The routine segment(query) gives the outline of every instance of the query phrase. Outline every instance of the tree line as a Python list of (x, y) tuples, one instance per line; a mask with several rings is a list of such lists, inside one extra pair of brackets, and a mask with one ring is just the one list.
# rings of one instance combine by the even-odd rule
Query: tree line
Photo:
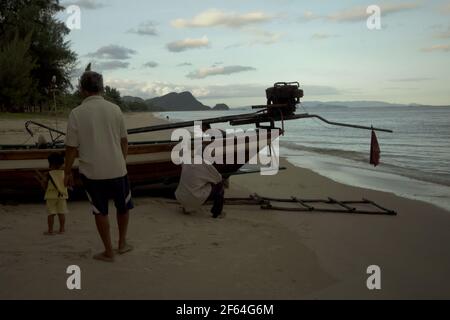
[(57, 88), (61, 94), (68, 93), (72, 86), (70, 81), (72, 72), (76, 63), (77, 57), (76, 53), (70, 49), (70, 43), (64, 39), (70, 31), (63, 22), (55, 18), (56, 13), (64, 9), (57, 0), (1, 0), (0, 5), (0, 108), (5, 111), (20, 112), (37, 108), (41, 111), (52, 100), (53, 90)]
[[(83, 99), (71, 82), (77, 61), (77, 54), (71, 50), (69, 41), (65, 40), (70, 31), (64, 23), (56, 18), (56, 14), (64, 9), (59, 0), (0, 0), (0, 111), (13, 112), (40, 112), (52, 110), (55, 102), (59, 109), (72, 108), (80, 104)], [(123, 103), (119, 90), (105, 86), (105, 98), (119, 105), (123, 110), (144, 109), (145, 105), (132, 103)]]

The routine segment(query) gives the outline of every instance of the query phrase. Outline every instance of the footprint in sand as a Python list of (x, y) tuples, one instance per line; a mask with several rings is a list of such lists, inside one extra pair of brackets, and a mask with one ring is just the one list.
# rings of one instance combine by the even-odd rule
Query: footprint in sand
[(86, 259), (90, 259), (92, 255), (92, 250), (90, 249), (88, 250), (82, 251), (64, 252), (62, 253), (64, 258), (67, 259), (80, 259), (78, 258)]

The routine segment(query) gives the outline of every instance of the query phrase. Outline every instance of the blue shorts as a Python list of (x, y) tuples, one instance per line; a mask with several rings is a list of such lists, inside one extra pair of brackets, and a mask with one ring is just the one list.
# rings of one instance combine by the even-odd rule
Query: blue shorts
[(100, 180), (92, 180), (81, 174), (81, 178), (88, 198), (91, 203), (94, 215), (108, 215), (109, 200), (112, 199), (119, 214), (124, 214), (134, 207), (131, 196), (131, 193), (128, 175), (119, 178)]

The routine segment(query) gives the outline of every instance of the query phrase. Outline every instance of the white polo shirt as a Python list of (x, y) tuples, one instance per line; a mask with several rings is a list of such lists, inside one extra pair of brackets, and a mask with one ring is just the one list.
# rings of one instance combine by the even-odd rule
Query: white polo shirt
[(122, 153), (121, 144), (121, 138), (126, 138), (127, 134), (123, 114), (118, 106), (105, 100), (102, 96), (92, 96), (85, 99), (80, 106), (73, 109), (70, 113), (67, 128), (67, 133), (65, 142), (66, 146), (77, 147), (79, 152), (79, 171), (88, 178), (94, 180), (111, 179), (125, 176), (127, 174), (126, 163)]

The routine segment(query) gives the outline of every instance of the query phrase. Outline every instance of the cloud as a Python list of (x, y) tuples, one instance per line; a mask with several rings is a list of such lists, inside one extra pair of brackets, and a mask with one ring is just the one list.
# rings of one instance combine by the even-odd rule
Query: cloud
[[(321, 15), (317, 15), (310, 11), (306, 11), (300, 21), (310, 21), (314, 20), (319, 19), (327, 20), (333, 22), (357, 22), (366, 20), (370, 16), (367, 12), (367, 6), (356, 6), (345, 10), (322, 16)], [(408, 3), (387, 4), (389, 3), (379, 5), (381, 9), (381, 15), (384, 17), (396, 13), (411, 10), (420, 7), (420, 3), (416, 2), (406, 2)]]
[(276, 43), (281, 39), (282, 35), (281, 33), (276, 33), (259, 29), (254, 28), (252, 29), (248, 29), (249, 32), (253, 34), (254, 38), (253, 40), (249, 42), (250, 45), (257, 44), (263, 44), (268, 45)]
[(120, 46), (116, 45), (108, 45), (110, 46), (105, 46), (98, 49), (96, 52), (87, 54), (87, 56), (102, 59), (106, 59), (123, 60), (130, 59), (132, 55), (138, 53), (134, 50), (130, 49)]
[(190, 86), (180, 85), (170, 83), (155, 81), (157, 82), (152, 82), (138, 81), (126, 79), (116, 79), (106, 78), (104, 83), (118, 89), (122, 95), (126, 95), (135, 96), (143, 98), (150, 98), (167, 94), (173, 92), (178, 92), (189, 91), (194, 92), (194, 88)]
[(261, 97), (263, 100), (265, 97), (265, 89), (267, 88), (261, 85), (253, 84), (238, 84), (234, 85), (213, 85), (200, 88), (203, 90), (198, 90), (199, 94), (198, 98), (209, 99), (216, 99), (239, 98), (244, 98)]
[(314, 20), (319, 19), (322, 17), (318, 15), (317, 15), (310, 11), (306, 11), (305, 13), (304, 11), (303, 18), (300, 19), (300, 21), (310, 21)]
[(203, 79), (210, 76), (221, 75), (230, 75), (230, 74), (256, 70), (255, 68), (246, 66), (241, 66), (235, 65), (233, 66), (218, 66), (206, 68), (203, 68), (192, 72), (187, 75), (186, 77), (192, 79)]
[(436, 35), (436, 38), (443, 39), (449, 39), (450, 37), (450, 31), (446, 31), (448, 32), (442, 32)]
[(130, 63), (126, 62), (113, 60), (114, 61), (104, 61), (96, 63), (97, 62), (93, 62), (92, 67), (93, 70), (105, 71), (106, 70), (114, 70), (119, 69), (128, 68), (128, 67)]
[[(154, 82), (138, 81), (126, 79), (113, 79), (107, 78), (105, 81), (106, 84), (118, 89), (122, 95), (137, 96), (146, 99), (161, 96), (173, 92), (181, 92), (190, 91), (196, 98), (207, 98), (212, 95), (215, 95), (218, 91), (216, 90), (221, 90), (219, 86), (215, 87), (195, 86), (156, 81)], [(219, 94), (224, 97), (228, 96), (232, 97), (231, 91), (229, 96), (228, 94), (223, 95)], [(261, 92), (264, 96), (264, 91)]]
[(242, 30), (252, 36), (249, 40), (232, 44), (225, 47), (225, 49), (229, 49), (234, 48), (246, 46), (263, 45), (271, 45), (279, 42), (283, 35), (280, 33), (276, 33), (256, 28), (246, 28)]
[[(357, 6), (344, 11), (338, 12), (327, 16), (328, 20), (339, 22), (351, 22), (365, 20), (368, 18), (367, 7), (363, 6)], [(381, 12), (381, 16), (387, 16), (391, 14), (409, 10), (418, 8), (419, 4), (415, 2), (409, 3), (385, 4), (380, 4)]]
[(192, 66), (192, 63), (186, 62), (182, 63), (181, 63), (177, 65), (177, 67)]
[(157, 30), (156, 29), (156, 25), (154, 22), (150, 21), (142, 23), (136, 28), (133, 28), (129, 30), (128, 29), (128, 33), (133, 33), (138, 35), (147, 36), (157, 36), (158, 34)]
[(189, 38), (182, 40), (169, 43), (166, 46), (169, 51), (174, 52), (181, 52), (189, 49), (210, 47), (209, 46), (209, 42), (208, 38), (205, 36), (199, 39), (193, 39)]
[[(93, 60), (95, 61), (91, 61), (92, 65), (92, 70), (94, 71), (101, 72), (109, 70), (114, 70), (128, 68), (130, 64), (129, 62), (120, 61), (116, 60), (106, 61), (99, 61)], [(84, 72), (87, 65), (87, 63), (82, 63), (81, 67), (79, 61), (77, 65), (72, 71), (71, 70), (70, 77), (72, 81), (76, 81), (81, 77)]]
[[(325, 17), (325, 19), (332, 21), (339, 22), (352, 22), (366, 20), (368, 16), (367, 11), (366, 12), (367, 8), (368, 7), (358, 6), (349, 9), (331, 14)], [(382, 12), (384, 13), (384, 11), (382, 8)]]
[(443, 14), (450, 14), (450, 1), (447, 1), (447, 3), (443, 3), (439, 8), (439, 12)]
[(387, 90), (420, 90), (420, 88), (406, 87), (385, 87), (382, 89)]
[(435, 36), (435, 38), (442, 39), (449, 39), (450, 37), (450, 26), (447, 31), (437, 33)]
[(193, 18), (189, 20), (185, 19), (177, 19), (172, 21), (171, 25), (176, 28), (183, 28), (192, 27), (196, 28), (203, 27), (211, 27), (222, 26), (232, 28), (239, 28), (245, 26), (245, 25), (263, 23), (269, 21), (273, 18), (272, 17), (260, 11), (249, 12), (244, 14), (239, 14), (232, 12), (225, 12), (215, 9), (211, 9), (203, 12), (197, 15)]
[(325, 40), (330, 38), (334, 38), (338, 36), (334, 34), (320, 33), (316, 33), (312, 35), (311, 39), (316, 40)]
[(159, 64), (153, 61), (151, 61), (146, 63), (145, 62), (144, 67), (151, 68), (156, 68), (158, 65)]
[(445, 52), (449, 52), (450, 50), (450, 45), (434, 45), (434, 46), (422, 48), (421, 51), (424, 52), (430, 53), (431, 52), (438, 52), (440, 51)]
[(61, 5), (66, 6), (74, 5), (78, 6), (83, 9), (92, 10), (103, 8), (107, 6), (107, 5), (101, 2), (94, 0), (75, 0), (77, 1), (65, 2)]
[(118, 89), (122, 95), (127, 95), (140, 97), (145, 99), (164, 95), (173, 92), (179, 92), (190, 91), (196, 98), (205, 99), (249, 98), (253, 97), (258, 98), (265, 99), (265, 86), (254, 84), (217, 85), (206, 86), (184, 85), (158, 81), (152, 82), (139, 81), (124, 79), (112, 79), (106, 78), (104, 83)]
[(434, 24), (430, 26), (427, 28), (433, 30), (441, 29), (445, 26), (442, 24)]

